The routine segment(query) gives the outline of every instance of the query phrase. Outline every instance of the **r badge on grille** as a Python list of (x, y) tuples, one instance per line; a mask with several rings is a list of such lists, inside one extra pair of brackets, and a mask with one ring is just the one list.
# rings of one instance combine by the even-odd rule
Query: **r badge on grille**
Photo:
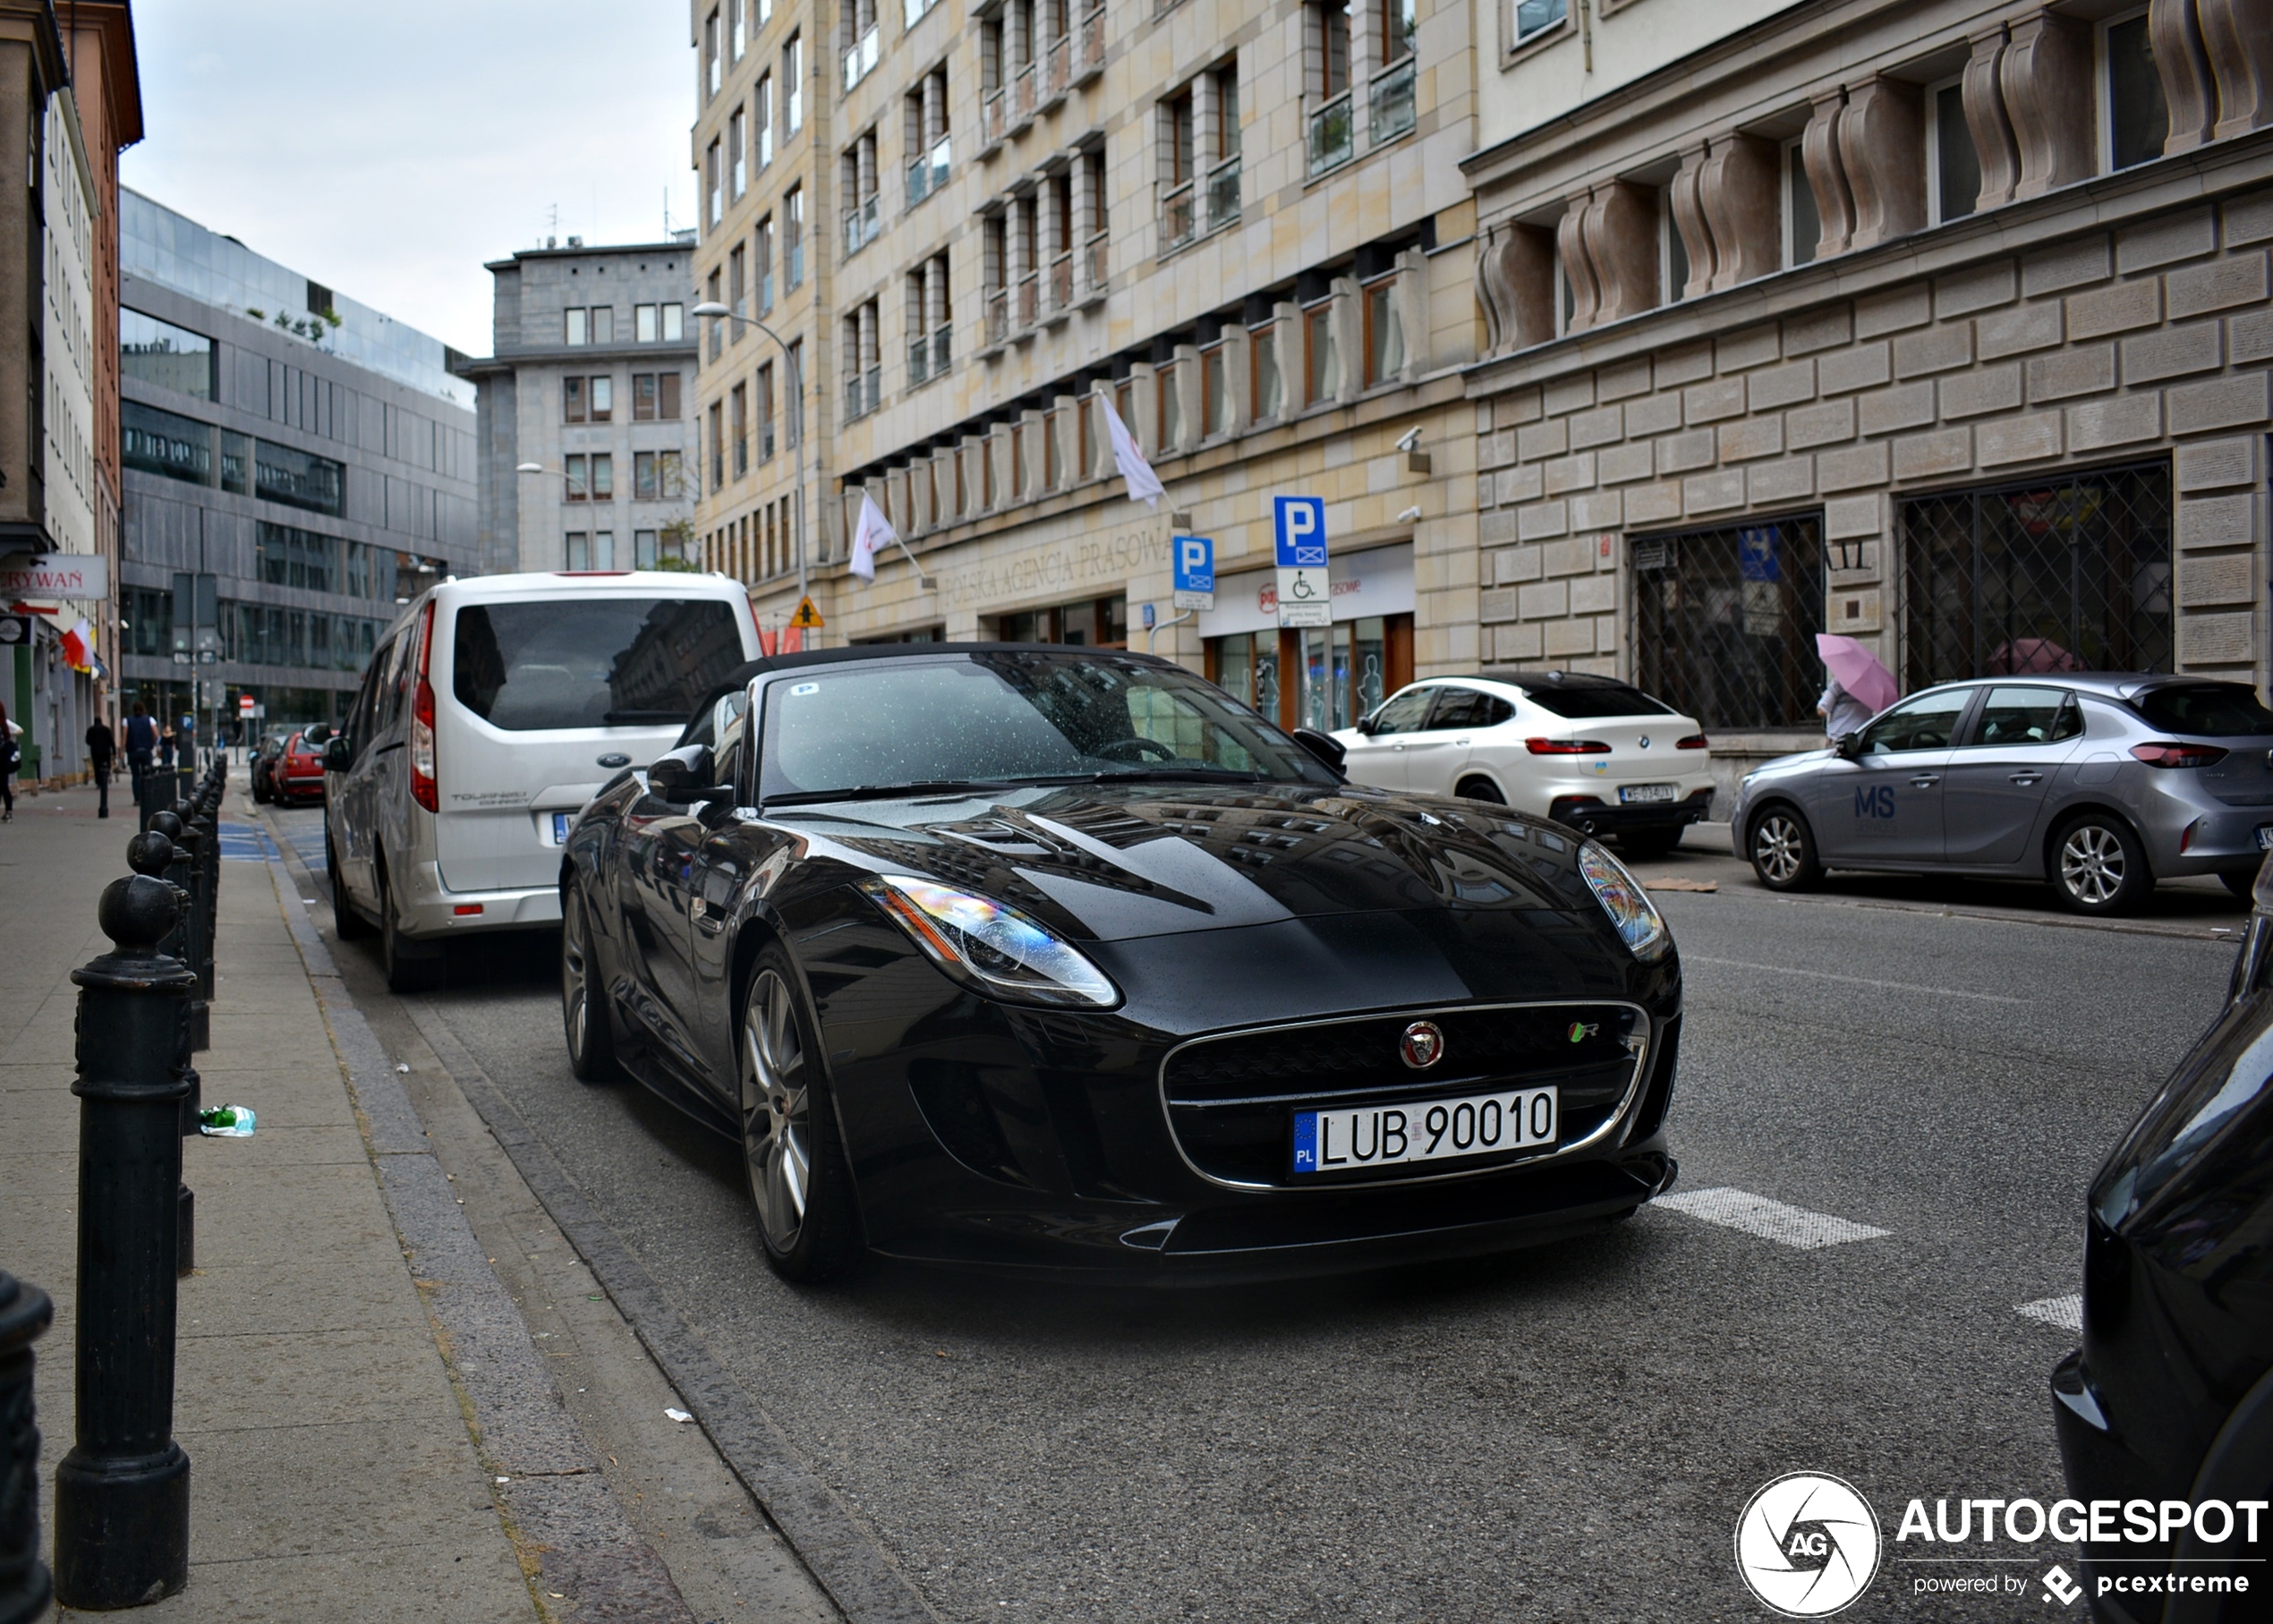
[(1402, 1034), (1400, 1046), (1400, 1057), (1408, 1067), (1416, 1069), (1426, 1069), (1442, 1058), (1444, 1048), (1443, 1035), (1438, 1025), (1427, 1021), (1418, 1021), (1409, 1024)]

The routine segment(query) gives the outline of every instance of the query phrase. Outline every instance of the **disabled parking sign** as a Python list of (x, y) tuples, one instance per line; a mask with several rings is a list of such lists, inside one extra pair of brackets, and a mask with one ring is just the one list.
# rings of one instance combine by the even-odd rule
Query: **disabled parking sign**
[(1277, 617), (1281, 627), (1323, 626), (1331, 625), (1332, 618), (1324, 501), (1319, 497), (1279, 496), (1273, 498), (1277, 582)]
[(1174, 607), (1179, 609), (1212, 610), (1214, 607), (1214, 544), (1211, 538), (1180, 535), (1172, 538), (1172, 584)]

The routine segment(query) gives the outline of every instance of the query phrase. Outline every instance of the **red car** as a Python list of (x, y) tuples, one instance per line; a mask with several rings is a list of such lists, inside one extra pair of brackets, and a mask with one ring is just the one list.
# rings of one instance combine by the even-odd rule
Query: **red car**
[(321, 748), (308, 742), (304, 733), (294, 733), (271, 768), (271, 792), (276, 802), (287, 805), (298, 801), (321, 802), (325, 797), (325, 780)]

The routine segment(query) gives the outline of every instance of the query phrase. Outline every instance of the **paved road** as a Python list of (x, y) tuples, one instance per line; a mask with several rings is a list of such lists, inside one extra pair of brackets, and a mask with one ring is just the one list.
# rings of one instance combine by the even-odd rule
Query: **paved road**
[[(2073, 1339), (2058, 1300), (2079, 1289), (2082, 1186), (2117, 1133), (2216, 1011), (2232, 950), (2209, 932), (2241, 922), (2240, 906), (2204, 886), (2174, 889), (2140, 929), (2056, 928), (2026, 889), (1852, 880), (1809, 900), (1768, 896), (1734, 862), (1697, 851), (1643, 869), (1721, 888), (1659, 894), (1687, 965), (1689, 1022), (1673, 1127), (1683, 1196), (1723, 1189), (1693, 1212), (1654, 1208), (1601, 1238), (1495, 1263), (1257, 1290), (1138, 1294), (1017, 1286), (878, 1265), (846, 1288), (805, 1294), (780, 1285), (760, 1263), (733, 1152), (636, 1090), (582, 1087), (564, 1064), (550, 940), (463, 951), (432, 1007), (628, 1243), (713, 1352), (864, 1519), (944, 1620), (958, 1620), (1761, 1619), (1730, 1557), (1736, 1514), (1761, 1484), (1795, 1468), (1837, 1472), (1874, 1501), (1889, 1535), (1911, 1497), (2058, 1497), (2045, 1373)], [(2036, 1594), (1993, 1603), (1912, 1599), (1914, 1577), (1968, 1570), (1894, 1560), (1852, 1618), (2052, 1617)], [(281, 820), (319, 863), (320, 831), (304, 812)], [(2017, 1554), (2016, 1575), (2073, 1554), (2047, 1545)]]

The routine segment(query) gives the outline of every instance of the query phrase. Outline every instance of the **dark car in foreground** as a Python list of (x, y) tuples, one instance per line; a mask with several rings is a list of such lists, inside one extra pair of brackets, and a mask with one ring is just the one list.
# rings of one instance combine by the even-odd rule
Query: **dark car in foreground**
[(2273, 1619), (2273, 865), (2261, 873), (2226, 1008), (2138, 1119), (2095, 1178), (2088, 1196), (2082, 1344), (2052, 1375), (2053, 1409), (2071, 1495), (2082, 1502), (2120, 1502), (2123, 1508), (2081, 1549), (2098, 1617), (2130, 1624)]
[(1321, 735), (1295, 740), (1171, 662), (1120, 651), (983, 643), (851, 649), (764, 659), (692, 720), (678, 749), (608, 784), (569, 832), (562, 864), (564, 1016), (573, 1069), (592, 1082), (623, 1071), (742, 1145), (766, 1256), (789, 1279), (823, 1279), (868, 1250), (935, 1263), (1226, 1278), (1485, 1252), (1576, 1233), (1630, 1215), (1675, 1177), (1662, 1130), (1677, 1054), (1681, 981), (1669, 931), (1641, 890), (1602, 846), (1506, 808), (1350, 786)]

